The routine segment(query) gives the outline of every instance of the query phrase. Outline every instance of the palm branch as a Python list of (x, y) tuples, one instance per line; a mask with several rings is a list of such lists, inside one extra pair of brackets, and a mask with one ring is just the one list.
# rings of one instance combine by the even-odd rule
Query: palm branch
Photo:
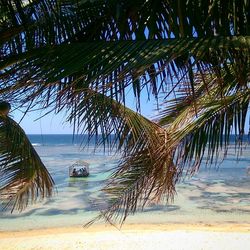
[(30, 203), (36, 201), (38, 197), (41, 199), (51, 196), (54, 183), (50, 175), (33, 147), (29, 141), (25, 133), (15, 121), (8, 117), (0, 116), (0, 190), (1, 202), (5, 208), (9, 207), (13, 210), (16, 209), (21, 211)]
[(109, 222), (116, 213), (123, 210), (120, 216), (123, 222), (127, 215), (136, 211), (137, 207), (143, 206), (151, 200), (158, 199), (164, 192), (169, 197), (173, 196), (175, 192), (175, 168), (171, 159), (172, 152), (167, 149), (165, 144), (166, 136), (165, 130), (158, 125), (113, 99), (100, 93), (89, 90), (85, 95), (82, 95), (77, 104), (71, 111), (68, 120), (75, 124), (78, 129), (81, 128), (80, 133), (87, 133), (90, 137), (102, 134), (101, 142), (106, 144), (112, 148), (116, 147), (122, 154), (122, 159), (117, 168), (109, 178), (108, 185), (102, 190), (107, 194), (108, 206), (106, 210), (101, 212), (101, 217), (105, 217)]
[[(249, 4), (246, 2), (242, 3), (242, 8), (235, 8), (234, 0), (226, 5), (224, 1), (208, 3), (203, 1), (198, 2), (172, 1), (139, 1), (94, 1), (29, 1), (29, 4), (17, 1), (13, 5), (5, 4), (2, 29), (5, 33), (2, 48), (3, 53), (1, 78), (5, 84), (2, 93), (8, 91), (11, 85), (13, 89), (41, 84), (52, 84), (58, 81), (61, 86), (65, 81), (69, 85), (81, 79), (85, 81), (85, 86), (97, 88), (107, 92), (111, 91), (116, 93), (116, 97), (120, 98), (124, 93), (124, 88), (129, 85), (134, 85), (135, 95), (139, 98), (141, 89), (146, 86), (156, 97), (159, 91), (167, 91), (169, 83), (174, 83), (186, 77), (191, 77), (190, 82), (192, 86), (192, 72), (196, 67), (213, 69), (224, 60), (230, 60), (233, 52), (233, 58), (240, 57), (235, 51), (249, 49), (249, 40), (247, 32), (247, 12)], [(223, 30), (219, 25), (221, 18), (226, 13), (234, 18), (232, 22), (224, 22)], [(204, 14), (194, 19), (193, 14), (198, 11)], [(18, 86), (13, 87), (13, 81), (18, 82)], [(223, 14), (219, 11), (223, 6)], [(17, 15), (13, 18), (13, 11)], [(17, 31), (13, 35), (13, 30)]]
[[(205, 155), (207, 159), (207, 163), (211, 164), (217, 161), (220, 153), (223, 152), (222, 158), (226, 156), (228, 145), (229, 147), (229, 137), (233, 130), (236, 136), (242, 135), (245, 125), (249, 102), (249, 91), (246, 86), (237, 86), (239, 83), (226, 82), (227, 78), (227, 74), (225, 71), (223, 90), (216, 77), (212, 77), (208, 73), (206, 84), (201, 80), (201, 76), (197, 75), (195, 79), (196, 84), (195, 93), (195, 98), (185, 88), (186, 86), (179, 90), (180, 97), (169, 102), (159, 118), (159, 123), (164, 127), (152, 128), (147, 138), (143, 136), (142, 141), (140, 140), (134, 144), (136, 150), (129, 149), (123, 156), (121, 162), (118, 167), (110, 178), (107, 186), (103, 189), (109, 196), (108, 208), (102, 211), (100, 215), (88, 224), (88, 225), (101, 218), (112, 223), (112, 219), (119, 219), (120, 223), (124, 222), (128, 215), (138, 210), (151, 203), (173, 200), (175, 192), (175, 184), (187, 176), (191, 176), (198, 171), (198, 170)], [(242, 140), (236, 140), (236, 145), (242, 146)], [(149, 127), (151, 122), (147, 121)]]

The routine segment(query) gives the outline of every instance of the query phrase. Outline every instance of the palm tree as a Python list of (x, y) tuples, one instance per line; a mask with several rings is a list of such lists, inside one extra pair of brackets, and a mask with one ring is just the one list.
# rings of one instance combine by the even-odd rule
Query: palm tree
[[(214, 162), (219, 151), (228, 149), (229, 134), (243, 135), (249, 102), (249, 79), (250, 25), (249, 1), (203, 0), (146, 0), (121, 1), (113, 0), (37, 1), (1, 0), (0, 35), (0, 98), (10, 99), (30, 110), (37, 106), (58, 112), (67, 109), (69, 122), (73, 123), (78, 133), (87, 133), (90, 139), (101, 132), (101, 142), (109, 148), (116, 147), (122, 154), (122, 158), (105, 189), (109, 196), (109, 204), (106, 210), (102, 211), (100, 216), (109, 221), (113, 218), (120, 218), (122, 222), (139, 207), (143, 207), (152, 200), (173, 199), (175, 192), (175, 185), (185, 175), (191, 175), (199, 169), (206, 148), (210, 163)], [(159, 102), (160, 113), (153, 122), (140, 115), (140, 105), (141, 93), (144, 89)], [(126, 93), (132, 87), (138, 108), (136, 112), (126, 107)], [(1, 171), (6, 171), (8, 165), (5, 164)], [(114, 134), (114, 140), (110, 140), (110, 134)], [(7, 152), (12, 154), (11, 147)]]

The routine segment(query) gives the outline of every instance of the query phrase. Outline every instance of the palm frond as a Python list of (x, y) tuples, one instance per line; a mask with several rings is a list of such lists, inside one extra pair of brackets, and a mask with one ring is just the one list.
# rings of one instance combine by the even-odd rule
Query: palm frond
[[(248, 1), (241, 2), (240, 4), (235, 0), (229, 2), (225, 0), (221, 1), (201, 1), (203, 0), (181, 1), (177, 2), (173, 0), (168, 1), (162, 0), (157, 1), (153, 0), (146, 1), (140, 0), (133, 0), (120, 1), (116, 0), (110, 1), (101, 0), (97, 1), (31, 1), (24, 1), (18, 0), (11, 4), (5, 0), (1, 0), (2, 12), (3, 27), (11, 29), (18, 24), (31, 32), (24, 34), (24, 42), (28, 36), (37, 43), (47, 43), (48, 40), (54, 44), (67, 41), (106, 40), (129, 40), (161, 39), (198, 36), (199, 37), (218, 35), (220, 36), (241, 35), (247, 35), (249, 31), (248, 29), (249, 13), (249, 5)], [(28, 25), (33, 23), (33, 29)], [(8, 25), (4, 25), (4, 21), (7, 21)], [(200, 13), (199, 17), (195, 13)], [(39, 22), (39, 26), (35, 25)]]
[(9, 117), (0, 116), (0, 190), (1, 203), (6, 207), (11, 207), (12, 211), (15, 209), (22, 211), (29, 203), (35, 202), (38, 198), (42, 199), (51, 196), (54, 183), (52, 178), (25, 134), (18, 124)]
[[(78, 43), (67, 45), (62, 45), (37, 49), (22, 54), (4, 58), (0, 63), (0, 67), (3, 71), (0, 75), (1, 86), (0, 93), (12, 95), (8, 98), (14, 99), (21, 98), (23, 103), (37, 97), (41, 98), (41, 92), (44, 100), (53, 100), (72, 89), (76, 92), (83, 92), (88, 88), (110, 95), (118, 100), (125, 96), (126, 88), (130, 87), (130, 85), (137, 86), (135, 94), (139, 102), (140, 96), (140, 91), (146, 86), (156, 96), (162, 86), (162, 81), (159, 81), (159, 76), (163, 75), (166, 83), (162, 90), (167, 89), (168, 82), (175, 82), (190, 76), (189, 71), (196, 67), (209, 68), (213, 73), (215, 67), (211, 63), (216, 65), (217, 72), (220, 67), (218, 63), (222, 64), (224, 61), (229, 60), (238, 53), (240, 58), (246, 57), (246, 63), (249, 63), (248, 53), (249, 49), (250, 37), (244, 37), (230, 38), (222, 37), (218, 37), (210, 39), (192, 39), (188, 38), (180, 39), (172, 39), (161, 41), (128, 41), (110, 42)], [(187, 62), (185, 69), (176, 74), (174, 78), (170, 77), (178, 68), (174, 62), (188, 50), (189, 52), (189, 58), (195, 58), (193, 65)], [(44, 97), (47, 90), (50, 94), (45, 99)], [(226, 48), (231, 48), (230, 53)], [(199, 74), (203, 74), (202, 69)], [(213, 61), (216, 56), (216, 62)], [(134, 84), (138, 81), (137, 85)]]
[[(186, 176), (190, 176), (197, 172), (205, 155), (207, 159), (210, 163), (217, 162), (220, 152), (226, 153), (229, 143), (229, 137), (235, 127), (235, 134), (241, 136), (245, 126), (250, 93), (245, 84), (237, 87), (238, 81), (233, 84), (227, 81), (221, 86), (217, 78), (207, 74), (208, 79), (204, 83), (199, 75), (196, 80), (195, 99), (190, 93), (185, 91), (181, 92), (181, 97), (173, 100), (173, 105), (168, 104), (166, 111), (162, 113), (162, 119), (158, 122), (166, 128), (151, 125), (149, 120), (145, 125), (140, 120), (140, 124), (145, 127), (150, 126), (151, 128), (150, 133), (142, 136), (139, 141), (134, 141), (132, 151), (131, 148), (123, 155), (122, 160), (118, 167), (110, 178), (108, 184), (103, 190), (109, 196), (107, 208), (95, 219), (103, 219), (112, 224), (112, 219), (119, 220), (122, 224), (130, 213), (132, 214), (152, 202), (168, 201), (173, 199), (175, 192), (175, 185)], [(123, 115), (117, 113), (115, 117), (122, 119), (128, 120), (129, 114), (125, 112)], [(226, 72), (223, 79), (228, 80)], [(92, 220), (88, 225), (96, 221)], [(122, 134), (122, 129), (118, 134)], [(240, 140), (235, 143), (241, 143)], [(133, 125), (132, 128), (137, 126)]]
[[(156, 124), (132, 110), (128, 108), (122, 103), (120, 103), (113, 99), (99, 92), (89, 89), (82, 93), (77, 95), (74, 100), (75, 106), (68, 106), (70, 113), (68, 117), (68, 121), (73, 124), (75, 124), (76, 132), (89, 135), (89, 140), (95, 136), (102, 135), (100, 141), (97, 140), (97, 143), (106, 143), (110, 147), (116, 147), (117, 149), (122, 151), (126, 154), (130, 152), (138, 141), (142, 143), (145, 138), (154, 138), (155, 133), (160, 127)], [(142, 148), (143, 144), (141, 144)]]
[[(122, 89), (126, 86), (137, 83), (137, 99), (140, 95), (139, 91), (147, 84), (154, 94), (157, 98), (159, 90), (167, 91), (169, 85), (165, 86), (161, 83), (172, 83), (191, 76), (190, 72), (199, 64), (204, 68), (210, 68), (214, 72), (214, 66), (225, 60), (231, 60), (233, 51), (249, 49), (248, 26), (247, 26), (249, 3), (243, 2), (241, 8), (234, 8), (238, 5), (234, 0), (227, 4), (223, 1), (214, 1), (210, 2), (198, 1), (167, 1), (94, 1), (30, 1), (26, 3), (17, 0), (12, 4), (2, 0), (3, 6), (2, 29), (5, 39), (1, 48), (1, 66), (2, 71), (1, 78), (3, 84), (10, 83), (1, 91), (8, 91), (13, 82), (18, 82), (12, 89), (42, 84), (41, 91), (45, 84), (68, 83), (84, 80), (85, 84), (94, 86), (107, 92), (111, 90), (115, 94), (119, 88), (118, 98), (121, 98)], [(202, 13), (198, 17), (194, 18), (194, 13)], [(230, 54), (229, 48), (233, 50)], [(234, 53), (234, 58), (238, 55)], [(115, 43), (106, 43), (111, 41)]]
[(122, 152), (122, 159), (118, 166), (110, 177), (107, 185), (103, 190), (107, 195), (107, 209), (101, 212), (101, 217), (110, 222), (115, 216), (120, 216), (121, 222), (123, 222), (129, 214), (134, 213), (139, 208), (143, 208), (145, 204), (164, 198), (167, 200), (173, 198), (175, 191), (175, 184), (178, 179), (178, 174), (172, 160), (172, 148), (167, 148), (165, 143), (168, 137), (167, 132), (155, 123), (147, 119), (126, 107), (122, 104), (100, 93), (89, 90), (88, 94), (82, 95), (77, 104), (72, 110), (68, 119), (80, 130), (79, 132), (83, 134), (87, 133), (90, 137), (102, 135), (101, 139), (101, 143), (106, 143), (110, 146), (116, 146)]
[[(224, 152), (225, 156), (228, 148), (230, 135), (234, 133), (236, 138), (242, 138), (245, 132), (246, 117), (248, 112), (249, 98), (249, 91), (248, 87), (249, 81), (249, 76), (245, 75), (245, 78), (237, 81), (233, 75), (238, 75), (238, 70), (232, 65), (228, 65), (227, 69), (221, 72), (223, 74), (218, 78), (209, 74), (208, 73), (206, 81), (199, 75), (196, 78), (195, 96), (191, 95), (184, 84), (179, 90), (180, 96), (168, 102), (167, 107), (162, 112), (159, 121), (160, 125), (164, 126), (171, 135), (171, 139), (175, 146), (176, 165), (180, 165), (182, 169), (188, 166), (191, 174), (197, 171), (204, 156), (205, 151), (207, 151), (207, 161), (212, 163), (218, 159), (219, 152)], [(236, 145), (242, 146), (242, 139), (234, 141)], [(249, 68), (249, 64), (247, 64), (245, 69)]]

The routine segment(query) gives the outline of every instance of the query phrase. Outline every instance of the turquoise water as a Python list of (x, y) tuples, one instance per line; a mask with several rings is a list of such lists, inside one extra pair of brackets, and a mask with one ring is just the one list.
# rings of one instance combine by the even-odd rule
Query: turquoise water
[[(56, 182), (56, 193), (51, 199), (34, 204), (30, 206), (22, 213), (18, 213), (0, 212), (0, 231), (17, 230), (82, 225), (87, 222), (98, 214), (98, 207), (95, 205), (97, 201), (103, 201), (105, 198), (104, 194), (99, 191), (104, 184), (110, 173), (110, 169), (116, 167), (119, 161), (119, 155), (113, 156), (105, 154), (100, 150), (94, 151), (94, 147), (91, 143), (89, 149), (83, 149), (79, 146), (80, 138), (72, 142), (72, 136), (68, 135), (50, 135), (36, 136), (34, 135), (29, 137)], [(246, 172), (246, 167), (250, 165), (250, 149), (248, 146), (237, 163), (233, 148), (229, 152), (228, 158), (221, 164), (219, 168), (212, 167), (210, 168), (202, 167), (199, 173), (190, 179), (186, 179), (176, 186), (178, 194), (175, 199), (174, 203), (168, 205), (164, 204), (157, 205), (153, 204), (145, 208), (144, 212), (139, 212), (135, 215), (129, 217), (126, 223), (222, 223), (250, 223), (250, 177)], [(68, 167), (79, 159), (90, 162), (90, 176), (87, 178), (68, 178)]]

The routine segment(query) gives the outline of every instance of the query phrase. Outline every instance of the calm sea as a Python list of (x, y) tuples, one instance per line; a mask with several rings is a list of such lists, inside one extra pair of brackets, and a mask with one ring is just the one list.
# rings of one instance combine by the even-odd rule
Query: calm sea
[[(29, 135), (30, 139), (55, 181), (56, 185), (56, 193), (51, 199), (31, 205), (21, 213), (0, 212), (0, 231), (16, 230), (82, 225), (98, 215), (98, 206), (94, 205), (105, 198), (104, 194), (99, 191), (103, 186), (111, 173), (110, 170), (118, 165), (119, 159), (119, 155), (104, 154), (102, 148), (96, 151), (92, 140), (88, 149), (81, 146), (82, 139), (87, 139), (79, 136), (74, 138), (70, 135)], [(250, 223), (250, 177), (247, 173), (246, 169), (250, 164), (250, 147), (246, 146), (241, 157), (238, 160), (233, 147), (229, 150), (228, 157), (221, 163), (219, 167), (205, 167), (204, 163), (199, 173), (190, 179), (186, 179), (176, 186), (178, 194), (175, 199), (174, 203), (157, 205), (153, 204), (147, 207), (142, 211), (128, 218), (127, 223), (222, 223)], [(69, 178), (68, 174), (69, 166), (78, 160), (84, 160), (90, 163), (90, 176), (87, 178)]]

